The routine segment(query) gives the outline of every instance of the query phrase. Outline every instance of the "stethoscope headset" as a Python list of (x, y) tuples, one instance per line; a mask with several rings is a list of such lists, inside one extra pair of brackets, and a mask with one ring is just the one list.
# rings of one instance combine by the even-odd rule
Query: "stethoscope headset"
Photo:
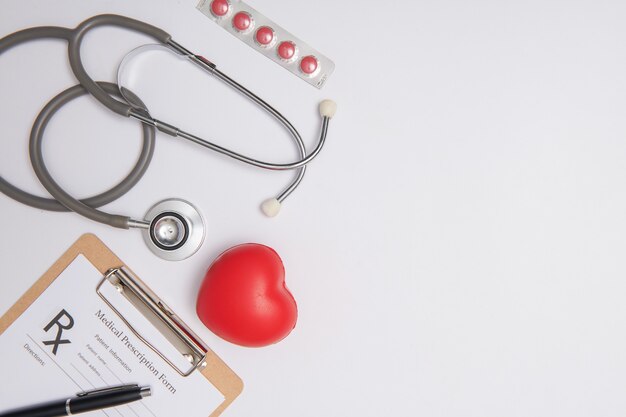
[[(278, 213), (282, 203), (299, 185), (306, 171), (306, 165), (318, 155), (325, 143), (329, 122), (336, 110), (336, 103), (327, 99), (319, 105), (322, 119), (319, 140), (314, 150), (307, 154), (304, 144), (299, 133), (284, 116), (259, 97), (217, 69), (214, 64), (201, 56), (194, 54), (173, 40), (169, 34), (158, 28), (143, 22), (119, 15), (99, 15), (86, 20), (73, 29), (49, 26), (30, 28), (9, 35), (0, 40), (0, 54), (13, 47), (29, 41), (47, 38), (62, 39), (68, 41), (68, 55), (71, 69), (80, 83), (62, 92), (47, 103), (34, 122), (30, 136), (29, 150), (31, 163), (39, 180), (53, 198), (45, 198), (28, 193), (14, 186), (0, 176), (0, 191), (17, 201), (36, 208), (51, 211), (73, 211), (89, 219), (121, 229), (139, 228), (143, 231), (144, 240), (153, 253), (166, 260), (180, 260), (189, 257), (199, 249), (204, 239), (205, 231), (204, 221), (198, 210), (189, 202), (179, 199), (165, 199), (150, 208), (142, 220), (134, 219), (129, 216), (111, 214), (98, 209), (124, 195), (142, 178), (153, 156), (156, 129), (171, 136), (183, 138), (226, 156), (250, 165), (271, 170), (297, 170), (296, 176), (287, 187), (276, 196), (265, 201), (261, 207), (266, 215), (272, 217)], [(108, 82), (96, 82), (87, 73), (81, 61), (81, 45), (84, 37), (90, 30), (102, 26), (115, 26), (125, 28), (148, 35), (160, 43), (160, 47), (188, 60), (239, 92), (270, 114), (289, 132), (298, 148), (300, 160), (289, 163), (279, 164), (261, 161), (238, 153), (201, 138), (151, 116), (143, 102), (133, 93), (120, 85)], [(44, 131), (49, 121), (65, 104), (85, 94), (90, 94), (115, 113), (141, 121), (143, 138), (142, 149), (134, 167), (122, 181), (103, 193), (81, 200), (76, 199), (66, 192), (52, 177), (45, 164), (42, 149)], [(141, 46), (125, 57), (120, 68), (145, 48)]]

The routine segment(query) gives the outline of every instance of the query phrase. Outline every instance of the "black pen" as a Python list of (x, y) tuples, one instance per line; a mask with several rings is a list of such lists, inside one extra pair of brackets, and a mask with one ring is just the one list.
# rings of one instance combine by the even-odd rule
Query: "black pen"
[(108, 387), (79, 393), (74, 397), (69, 398), (13, 410), (4, 413), (0, 413), (0, 417), (48, 417), (69, 416), (75, 414), (113, 407), (136, 401), (151, 395), (150, 387), (146, 386), (140, 387), (136, 384), (135, 384)]

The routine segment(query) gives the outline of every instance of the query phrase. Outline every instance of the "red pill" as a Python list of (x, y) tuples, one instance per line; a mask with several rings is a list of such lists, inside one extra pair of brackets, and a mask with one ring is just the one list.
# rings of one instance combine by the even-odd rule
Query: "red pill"
[(258, 29), (255, 35), (255, 39), (260, 45), (265, 47), (269, 46), (273, 43), (275, 35), (273, 29), (267, 26), (263, 26)]
[(295, 57), (296, 51), (296, 44), (291, 41), (285, 41), (280, 43), (277, 49), (278, 56), (284, 60), (291, 60)]
[(243, 12), (239, 12), (234, 15), (232, 23), (234, 28), (239, 31), (246, 31), (250, 29), (252, 24), (252, 18), (249, 13)]
[(222, 17), (226, 15), (229, 11), (230, 7), (230, 2), (227, 0), (213, 0), (211, 4), (211, 13), (217, 17)]
[(308, 75), (312, 75), (313, 74), (317, 71), (318, 67), (318, 61), (316, 57), (312, 55), (310, 55), (303, 58), (302, 59), (300, 63), (300, 68), (302, 72)]

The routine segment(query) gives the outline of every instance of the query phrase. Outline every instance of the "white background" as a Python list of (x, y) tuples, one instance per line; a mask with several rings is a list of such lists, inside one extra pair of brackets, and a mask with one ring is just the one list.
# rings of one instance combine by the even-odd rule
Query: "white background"
[[(200, 207), (207, 220), (208, 236), (198, 255), (177, 264), (159, 260), (147, 250), (138, 231), (113, 230), (74, 215), (42, 212), (0, 197), (2, 281), (0, 310), (6, 310), (82, 232), (95, 232), (178, 312), (244, 380), (247, 387), (226, 416), (268, 416), (417, 415), (430, 416), (622, 416), (626, 407), (626, 290), (624, 252), (626, 244), (626, 53), (626, 3), (618, 0), (438, 1), (359, 2), (254, 0), (250, 4), (332, 58), (338, 67), (322, 91), (318, 91), (232, 37), (195, 9), (195, 1), (62, 1), (2, 0), (0, 26), (2, 34), (37, 25), (74, 26), (86, 18), (104, 11), (127, 15), (166, 29), (182, 44), (216, 62), (221, 69), (271, 102), (297, 126), (311, 147), (320, 127), (315, 105), (330, 96), (340, 105), (331, 124), (327, 148), (311, 165), (301, 188), (286, 202), (279, 217), (269, 220), (258, 211), (258, 204), (288, 182), (291, 173), (260, 172), (159, 133), (154, 161), (139, 186), (105, 209), (138, 218), (161, 197), (183, 197)], [(251, 241), (274, 246), (285, 262), (288, 284), (299, 304), (299, 324), (282, 343), (264, 349), (246, 349), (224, 342), (205, 329), (195, 315), (195, 296), (206, 268), (217, 254), (234, 244)], [(259, 157), (284, 161), (296, 156), (286, 135), (275, 123), (215, 80), (189, 68), (181, 71), (154, 67), (138, 92), (155, 116)], [(49, 125), (44, 152), (53, 175), (74, 195), (83, 197), (108, 188), (129, 170), (140, 146), (138, 123), (112, 114), (87, 96), (67, 106)], [(27, 136), (34, 117), (47, 100), (75, 82), (68, 65), (63, 41), (44, 41), (14, 49), (0, 56), (0, 123), (3, 129), (0, 175), (25, 189), (45, 195), (29, 166)], [(84, 61), (95, 79), (114, 81), (116, 61), (146, 38), (110, 27), (96, 31), (85, 39)]]

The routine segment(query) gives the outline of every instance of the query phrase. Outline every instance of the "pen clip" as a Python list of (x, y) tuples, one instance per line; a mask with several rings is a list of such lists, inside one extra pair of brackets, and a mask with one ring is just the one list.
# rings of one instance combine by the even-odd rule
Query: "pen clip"
[(94, 394), (99, 393), (119, 391), (128, 389), (133, 388), (138, 388), (138, 384), (124, 384), (126, 385), (121, 385), (101, 388), (92, 390), (85, 391), (78, 393), (77, 392), (77, 397), (83, 397)]

